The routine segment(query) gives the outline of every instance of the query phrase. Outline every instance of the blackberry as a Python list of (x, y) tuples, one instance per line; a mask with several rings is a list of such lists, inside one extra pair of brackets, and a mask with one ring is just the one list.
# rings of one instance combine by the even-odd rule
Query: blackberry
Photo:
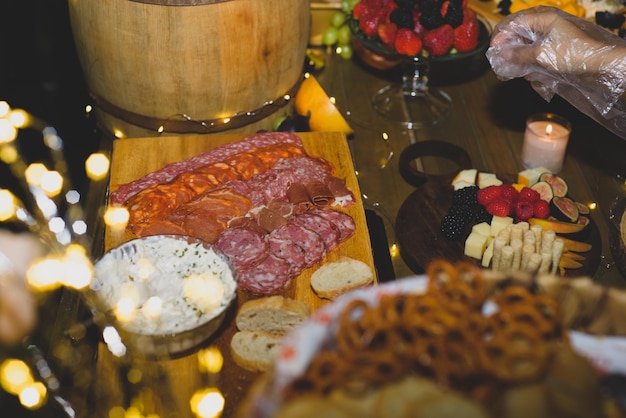
[(391, 12), (389, 17), (391, 22), (397, 25), (398, 29), (403, 28), (413, 29), (415, 25), (413, 18), (413, 15), (411, 9), (397, 8)]
[(454, 28), (460, 26), (463, 22), (464, 16), (464, 12), (460, 3), (456, 1), (451, 1), (449, 4), (444, 17), (445, 22), (449, 24)]
[(443, 219), (441, 225), (441, 231), (444, 236), (445, 237), (450, 240), (454, 240), (460, 235), (467, 224), (466, 217), (458, 214), (452, 213), (448, 213)]
[(510, 13), (510, 9), (512, 1), (513, 0), (501, 0), (497, 5), (498, 10), (499, 8), (499, 13), (502, 15), (509, 15)]
[(429, 0), (424, 2), (421, 9), (422, 13), (420, 16), (420, 22), (423, 27), (428, 30), (431, 30), (441, 26), (445, 23), (444, 19), (441, 15), (439, 11), (439, 6), (434, 2)]
[(476, 222), (476, 223), (480, 223), (484, 222), (491, 223), (493, 216), (487, 210), (484, 206), (480, 205), (477, 206), (474, 217)]
[(395, 3), (401, 8), (411, 10), (415, 7), (414, 6), (419, 2), (416, 0), (394, 0)]
[(464, 187), (455, 191), (453, 197), (453, 206), (457, 205), (472, 206), (477, 204), (477, 193), (480, 187), (473, 185), (475, 186), (470, 186)]

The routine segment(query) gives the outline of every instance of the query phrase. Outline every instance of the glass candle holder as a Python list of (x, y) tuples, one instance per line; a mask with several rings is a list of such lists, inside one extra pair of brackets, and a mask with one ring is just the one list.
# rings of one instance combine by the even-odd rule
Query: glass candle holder
[(553, 173), (557, 173), (561, 171), (571, 130), (571, 125), (569, 121), (561, 116), (550, 113), (541, 113), (532, 115), (527, 119), (523, 145), (521, 157), (523, 166), (526, 168), (544, 167)]

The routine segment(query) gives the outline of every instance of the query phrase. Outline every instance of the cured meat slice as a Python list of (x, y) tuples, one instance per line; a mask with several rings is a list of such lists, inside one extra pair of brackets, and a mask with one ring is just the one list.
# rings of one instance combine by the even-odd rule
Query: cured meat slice
[(231, 181), (239, 180), (242, 176), (234, 168), (227, 164), (221, 163), (216, 163), (205, 166), (203, 166), (193, 171), (182, 173), (175, 178), (173, 182), (181, 183), (193, 189), (198, 194), (211, 190), (224, 184)]
[(286, 240), (291, 240), (304, 251), (306, 267), (310, 267), (320, 262), (326, 254), (326, 249), (324, 241), (319, 234), (295, 222), (290, 222), (285, 225), (273, 231), (274, 237)]
[(312, 206), (312, 202), (310, 201), (309, 194), (305, 186), (301, 183), (292, 183), (287, 190), (286, 195), (288, 200), (296, 206), (300, 208), (299, 211), (308, 210)]
[(263, 261), (268, 254), (270, 246), (264, 235), (251, 229), (243, 228), (228, 228), (221, 233), (215, 244), (219, 249), (231, 259), (235, 267), (239, 270), (247, 269)]
[(128, 229), (135, 233), (135, 231), (145, 228), (151, 223), (157, 222), (166, 218), (167, 214), (173, 209), (190, 200), (194, 195), (194, 191), (184, 185), (169, 183), (158, 187), (152, 187), (137, 195), (130, 200), (127, 207), (129, 212), (129, 216)]
[(181, 226), (173, 223), (167, 220), (163, 220), (148, 224), (144, 227), (143, 225), (138, 226), (142, 229), (138, 229), (136, 233), (139, 236), (160, 235), (164, 234), (177, 235), (189, 235), (187, 231)]
[(310, 212), (331, 221), (335, 226), (337, 226), (340, 232), (340, 241), (343, 242), (353, 235), (356, 229), (356, 225), (352, 217), (345, 213), (331, 209), (323, 208), (317, 208)]
[(308, 195), (312, 203), (317, 206), (328, 206), (334, 200), (334, 196), (326, 184), (320, 181), (309, 181), (305, 186)]
[(270, 254), (285, 260), (290, 264), (290, 276), (293, 277), (299, 275), (306, 267), (305, 251), (299, 245), (295, 244), (292, 240), (278, 237), (273, 234), (269, 234), (268, 238)]
[(276, 294), (284, 291), (287, 286), (290, 282), (290, 274), (289, 276), (290, 267), (289, 263), (283, 259), (270, 254), (259, 264), (248, 269), (237, 272), (237, 279), (239, 287), (251, 293), (261, 295), (267, 295)]
[(214, 243), (218, 239), (220, 235), (226, 228), (226, 223), (220, 221), (215, 213), (199, 211), (190, 214), (183, 219), (182, 226), (186, 232), (187, 235), (199, 238), (210, 243)]
[(127, 201), (130, 197), (151, 186), (157, 184), (161, 184), (169, 182), (181, 173), (191, 171), (205, 165), (221, 162), (227, 158), (236, 154), (244, 152), (249, 152), (281, 143), (303, 147), (301, 139), (297, 135), (287, 132), (266, 132), (251, 135), (238, 142), (226, 144), (185, 160), (169, 164), (159, 170), (150, 173), (132, 182), (120, 185), (116, 190), (111, 193), (110, 200), (111, 204), (122, 204)]
[(265, 207), (259, 211), (257, 216), (258, 220), (258, 224), (266, 231), (270, 232), (287, 223), (287, 220), (279, 213), (271, 210)]
[(307, 156), (303, 148), (294, 145), (281, 143), (281, 144), (272, 145), (264, 148), (254, 154), (263, 161), (268, 167), (268, 168), (274, 166), (278, 162), (285, 159), (297, 157), (302, 157)]
[(338, 227), (332, 222), (312, 212), (306, 212), (299, 215), (294, 218), (294, 222), (295, 222), (317, 233), (324, 241), (327, 253), (331, 251), (339, 245), (341, 241), (341, 232)]
[(264, 161), (251, 152), (243, 152), (229, 157), (223, 161), (239, 173), (241, 179), (248, 179), (270, 168), (270, 166), (265, 164)]

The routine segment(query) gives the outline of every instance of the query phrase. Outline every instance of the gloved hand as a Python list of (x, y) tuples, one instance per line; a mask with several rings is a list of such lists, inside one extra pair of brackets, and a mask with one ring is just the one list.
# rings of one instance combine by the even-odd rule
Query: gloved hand
[(522, 77), (530, 81), (532, 86), (545, 100), (550, 101), (555, 93), (567, 100), (581, 111), (626, 139), (626, 106), (619, 102), (626, 87), (626, 41), (591, 22), (578, 18), (552, 7), (539, 6), (510, 15), (496, 25), (487, 54), (488, 59), (494, 72), (503, 80)]

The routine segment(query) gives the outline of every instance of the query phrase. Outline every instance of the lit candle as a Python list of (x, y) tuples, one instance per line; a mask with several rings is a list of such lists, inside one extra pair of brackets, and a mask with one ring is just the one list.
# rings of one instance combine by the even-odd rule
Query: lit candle
[(521, 157), (524, 167), (529, 168), (544, 167), (554, 173), (558, 173), (562, 168), (571, 128), (570, 123), (564, 118), (554, 114), (547, 113), (545, 114), (536, 114), (529, 117), (527, 121)]

